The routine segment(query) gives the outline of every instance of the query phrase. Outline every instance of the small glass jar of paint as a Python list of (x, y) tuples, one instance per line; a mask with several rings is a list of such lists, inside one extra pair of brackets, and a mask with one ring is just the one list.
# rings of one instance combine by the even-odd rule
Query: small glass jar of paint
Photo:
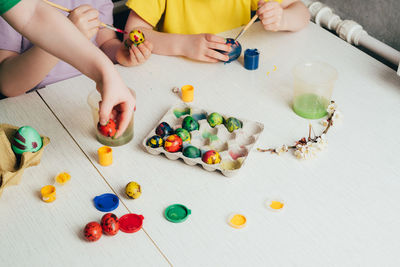
[(320, 62), (307, 62), (296, 65), (293, 69), (294, 84), (293, 110), (298, 115), (304, 118), (311, 119), (318, 119), (327, 115), (327, 108), (330, 103), (332, 93), (335, 81), (336, 81), (338, 74), (335, 68), (326, 63)]
[[(127, 128), (123, 134), (119, 138), (105, 136), (98, 130), (99, 116), (99, 102), (101, 101), (101, 97), (98, 91), (94, 90), (88, 95), (87, 102), (91, 109), (96, 135), (96, 139), (102, 144), (106, 146), (120, 146), (125, 144), (131, 141), (134, 135), (134, 112), (132, 113), (132, 117)], [(131, 89), (132, 94), (136, 97), (135, 91)]]

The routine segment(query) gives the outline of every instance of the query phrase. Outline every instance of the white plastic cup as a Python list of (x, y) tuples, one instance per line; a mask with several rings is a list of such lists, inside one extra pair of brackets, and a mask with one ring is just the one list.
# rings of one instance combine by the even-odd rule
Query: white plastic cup
[[(125, 144), (131, 141), (134, 135), (134, 112), (132, 113), (132, 117), (130, 122), (126, 130), (121, 136), (117, 138), (104, 136), (104, 135), (100, 133), (97, 127), (99, 120), (99, 102), (101, 101), (101, 97), (100, 93), (96, 90), (94, 90), (88, 95), (87, 102), (90, 106), (93, 118), (94, 126), (96, 130), (96, 139), (102, 144), (106, 146), (120, 146)], [(135, 91), (131, 89), (132, 94), (136, 97)]]
[(327, 115), (327, 108), (330, 103), (333, 89), (335, 81), (337, 80), (338, 74), (335, 68), (326, 63), (320, 62), (307, 62), (296, 65), (293, 69), (294, 83), (293, 110), (296, 114), (304, 118), (313, 119), (318, 119)]

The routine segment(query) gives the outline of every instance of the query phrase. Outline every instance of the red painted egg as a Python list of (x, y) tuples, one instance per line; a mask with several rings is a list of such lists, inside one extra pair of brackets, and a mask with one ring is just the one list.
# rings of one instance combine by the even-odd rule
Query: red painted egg
[(114, 120), (110, 119), (107, 123), (106, 125), (100, 125), (102, 124), (98, 123), (98, 129), (101, 134), (108, 137), (112, 137), (116, 134), (117, 128), (116, 124)]
[(221, 160), (221, 158), (218, 152), (214, 150), (210, 150), (206, 152), (205, 152), (202, 157), (202, 161), (208, 164), (216, 164), (220, 162)]
[(85, 226), (84, 233), (85, 239), (91, 242), (92, 242), (96, 241), (100, 239), (102, 235), (102, 228), (99, 223), (95, 222), (90, 222)]
[(181, 150), (182, 146), (182, 140), (178, 135), (174, 134), (169, 136), (168, 136), (164, 143), (164, 149), (169, 152), (176, 152)]
[(115, 214), (111, 213), (108, 213), (104, 215), (101, 220), (101, 227), (105, 234), (110, 235), (114, 235), (118, 233), (119, 229), (119, 222), (118, 218)]

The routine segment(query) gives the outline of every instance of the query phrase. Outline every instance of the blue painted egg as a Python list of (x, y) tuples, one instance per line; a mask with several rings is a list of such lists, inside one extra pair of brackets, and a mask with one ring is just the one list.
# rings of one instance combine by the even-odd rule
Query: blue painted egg
[(228, 53), (229, 59), (226, 63), (229, 63), (237, 59), (241, 54), (242, 49), (241, 45), (237, 40), (235, 43), (234, 39), (230, 38), (227, 38), (226, 43), (227, 44), (231, 46), (232, 50)]
[(159, 135), (155, 135), (151, 137), (147, 140), (146, 145), (150, 147), (155, 148), (162, 147), (164, 142), (162, 138), (163, 137), (157, 136)]
[(162, 137), (170, 135), (174, 132), (171, 126), (166, 122), (161, 122), (157, 128), (156, 127), (155, 133), (160, 136)]

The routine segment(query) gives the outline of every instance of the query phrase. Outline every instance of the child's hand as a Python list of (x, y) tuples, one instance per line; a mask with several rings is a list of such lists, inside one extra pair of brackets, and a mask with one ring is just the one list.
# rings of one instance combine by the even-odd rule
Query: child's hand
[(144, 43), (140, 44), (136, 47), (132, 43), (129, 48), (123, 43), (121, 45), (118, 49), (116, 53), (116, 59), (118, 63), (124, 66), (132, 66), (141, 64), (148, 60), (148, 59), (151, 55), (153, 47), (152, 43), (146, 40)]
[(98, 10), (97, 10), (93, 8), (89, 5), (81, 5), (71, 11), (68, 17), (81, 32), (89, 39), (96, 35), (99, 29), (100, 23), (98, 19), (99, 14)]
[(228, 61), (229, 57), (215, 50), (230, 52), (232, 48), (226, 44), (225, 38), (211, 34), (197, 34), (195, 35), (187, 35), (185, 40), (186, 41), (182, 43), (183, 47), (183, 55), (189, 58), (201, 61), (210, 62)]
[(110, 79), (104, 79), (102, 83), (97, 83), (97, 90), (100, 92), (102, 99), (99, 104), (99, 121), (101, 125), (106, 125), (110, 118), (116, 121), (118, 129), (115, 137), (117, 138), (123, 134), (127, 127), (132, 117), (132, 113), (136, 110), (136, 99), (131, 90), (127, 88), (118, 74), (114, 75), (109, 74)]
[(273, 1), (265, 2), (264, 0), (260, 0), (258, 3), (259, 9), (257, 10), (257, 14), (265, 30), (270, 31), (276, 31), (280, 30), (282, 25), (282, 21), (283, 9), (278, 2)]

